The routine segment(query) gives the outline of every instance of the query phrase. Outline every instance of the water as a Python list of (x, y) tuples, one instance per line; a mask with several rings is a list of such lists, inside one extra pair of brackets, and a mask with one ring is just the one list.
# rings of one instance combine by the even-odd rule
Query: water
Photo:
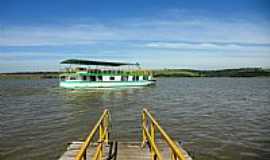
[(234, 159), (257, 160), (270, 159), (270, 79), (266, 78), (160, 78), (156, 86), (138, 89), (83, 91), (70, 91), (59, 89), (57, 80), (0, 80), (0, 159), (4, 160), (35, 159), (39, 160), (46, 159), (55, 159), (60, 156), (65, 149), (68, 142), (79, 140), (85, 137), (104, 109), (109, 108), (112, 115), (112, 138), (120, 140), (140, 140), (140, 114), (143, 107), (149, 108), (167, 132), (176, 140), (181, 140), (186, 148), (195, 159), (221, 160)]

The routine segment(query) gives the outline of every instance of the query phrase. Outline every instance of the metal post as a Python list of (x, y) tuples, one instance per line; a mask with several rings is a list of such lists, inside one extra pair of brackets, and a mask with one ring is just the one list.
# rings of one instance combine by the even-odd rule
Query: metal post
[(102, 140), (102, 136), (104, 131), (103, 129), (104, 125), (103, 127), (103, 121), (102, 121), (99, 127), (99, 139), (100, 143)]
[(154, 143), (155, 141), (155, 127), (153, 122), (151, 122), (150, 131), (151, 137), (153, 141)]
[[(150, 132), (151, 140), (154, 144), (155, 142), (155, 127), (153, 122), (151, 121), (150, 128)], [(152, 160), (155, 160), (156, 159), (155, 156), (156, 158), (154, 150), (151, 146), (151, 150)]]
[(171, 150), (170, 158), (171, 156), (171, 160), (178, 160), (178, 157), (177, 156), (171, 148), (170, 152)]
[[(144, 147), (146, 143), (147, 139), (146, 134), (143, 128), (142, 129), (142, 143), (141, 147)], [(146, 116), (143, 110), (142, 115), (142, 127), (146, 126), (147, 122), (146, 120)]]
[(103, 150), (103, 146), (102, 144), (99, 154), (99, 158), (97, 159), (102, 160), (102, 156), (104, 156), (102, 154)]
[(88, 159), (85, 157), (87, 157), (86, 152), (86, 150), (84, 153), (83, 160), (84, 160)]
[[(104, 136), (104, 141), (106, 144), (108, 144), (108, 114), (105, 115), (105, 117), (104, 117), (104, 130), (103, 131), (105, 131), (103, 132), (106, 135)], [(105, 132), (105, 133), (104, 132)]]
[[(104, 120), (102, 120), (102, 121), (99, 128), (99, 143), (104, 143), (103, 142), (103, 141), (102, 137), (104, 133)], [(101, 160), (102, 160), (103, 145), (101, 144), (101, 148), (98, 155), (98, 159)]]
[(109, 116), (108, 111), (107, 113), (104, 120), (104, 127), (106, 131), (105, 130), (106, 134), (105, 132), (106, 136), (105, 134), (105, 140), (104, 140), (107, 145), (109, 141)]

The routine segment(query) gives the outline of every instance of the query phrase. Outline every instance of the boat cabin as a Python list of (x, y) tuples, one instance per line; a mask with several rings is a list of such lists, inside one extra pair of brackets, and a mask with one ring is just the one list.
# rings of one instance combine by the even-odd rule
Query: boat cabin
[[(108, 62), (94, 61), (82, 60), (70, 59), (68, 60), (62, 61), (61, 64), (68, 64), (69, 66), (65, 68), (64, 73), (60, 75), (60, 81), (74, 81), (97, 82), (129, 82), (144, 81), (148, 81), (152, 80), (153, 76), (151, 71), (141, 69), (138, 63), (130, 63)], [(70, 65), (75, 65), (78, 67), (73, 67)]]

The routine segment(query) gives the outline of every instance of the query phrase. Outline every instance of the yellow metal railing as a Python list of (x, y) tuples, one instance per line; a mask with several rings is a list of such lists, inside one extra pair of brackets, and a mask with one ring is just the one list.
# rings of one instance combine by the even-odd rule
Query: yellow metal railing
[[(159, 131), (160, 134), (163, 139), (168, 145), (170, 147), (171, 153), (171, 159), (174, 160), (186, 160), (186, 159), (183, 152), (181, 151), (177, 145), (169, 136), (153, 117), (150, 112), (146, 109), (143, 109), (142, 116), (142, 135), (143, 137), (142, 142), (142, 146), (143, 148), (148, 141), (150, 148), (152, 160), (162, 160), (164, 159), (162, 156), (160, 151), (157, 146), (155, 142), (155, 138), (156, 130)], [(150, 124), (150, 128), (149, 126)]]
[(102, 160), (104, 143), (105, 144), (108, 144), (109, 138), (109, 112), (106, 108), (98, 121), (90, 133), (87, 137), (85, 141), (82, 145), (80, 149), (80, 150), (76, 156), (75, 160), (86, 160), (87, 153), (87, 149), (97, 132), (98, 130), (99, 132), (99, 138), (97, 147), (93, 157), (92, 156), (92, 160)]

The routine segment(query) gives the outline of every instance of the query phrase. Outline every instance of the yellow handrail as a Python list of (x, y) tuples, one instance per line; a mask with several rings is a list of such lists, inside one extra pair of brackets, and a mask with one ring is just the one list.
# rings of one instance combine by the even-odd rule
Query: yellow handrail
[(82, 160), (82, 159), (86, 160), (86, 151), (91, 142), (98, 130), (99, 128), (99, 144), (96, 151), (97, 156), (92, 160), (102, 159), (103, 145), (104, 141), (106, 143), (108, 143), (109, 139), (109, 133), (108, 129), (109, 123), (109, 112), (106, 108), (103, 113), (94, 127), (90, 133), (87, 137), (85, 141), (82, 145), (80, 149), (80, 150), (76, 156), (75, 160)]
[[(186, 160), (186, 159), (183, 152), (182, 152), (176, 144), (169, 136), (153, 117), (150, 112), (146, 109), (143, 109), (142, 116), (143, 137), (142, 143), (142, 147), (144, 147), (146, 142), (148, 141), (150, 145), (150, 149), (152, 154), (152, 159), (158, 158), (158, 160), (162, 160), (163, 159), (160, 152), (157, 148), (155, 142), (155, 129), (158, 128), (156, 129), (160, 132), (161, 136), (166, 142), (169, 146), (172, 154), (171, 157), (174, 160)], [(147, 128), (148, 118), (150, 121), (150, 134), (149, 131), (148, 126)]]
[[(101, 140), (103, 141), (100, 141), (98, 145), (95, 153), (92, 159), (94, 160), (101, 159), (102, 159), (103, 151), (103, 142), (105, 141)], [(107, 129), (103, 132), (102, 139), (104, 139), (106, 135)]]
[(152, 136), (150, 134), (147, 129), (147, 126), (143, 125), (143, 128), (145, 135), (149, 140), (149, 141), (151, 148), (150, 147), (151, 151), (152, 159), (154, 159), (155, 155), (158, 159), (159, 160), (163, 160), (162, 156), (154, 141)]

